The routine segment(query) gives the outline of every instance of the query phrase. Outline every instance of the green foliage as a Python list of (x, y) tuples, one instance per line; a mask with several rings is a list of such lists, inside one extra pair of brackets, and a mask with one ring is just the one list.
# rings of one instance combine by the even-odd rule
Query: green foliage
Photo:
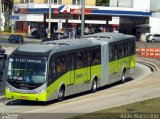
[(110, 0), (96, 0), (96, 6), (109, 6), (109, 4)]
[(13, 6), (13, 4), (14, 0), (1, 0), (1, 3), (4, 4), (4, 5), (5, 10), (4, 8), (5, 12), (9, 12), (11, 14)]
[(11, 26), (7, 26), (6, 28), (5, 26), (4, 32), (11, 32)]

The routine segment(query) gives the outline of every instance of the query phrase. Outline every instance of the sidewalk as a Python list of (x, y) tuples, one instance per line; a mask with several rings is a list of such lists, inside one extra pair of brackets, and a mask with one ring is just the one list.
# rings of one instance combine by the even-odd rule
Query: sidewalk
[(0, 35), (6, 35), (17, 34), (21, 34), (22, 36), (26, 36), (25, 33), (20, 33), (12, 32), (14, 33), (8, 32), (0, 32)]

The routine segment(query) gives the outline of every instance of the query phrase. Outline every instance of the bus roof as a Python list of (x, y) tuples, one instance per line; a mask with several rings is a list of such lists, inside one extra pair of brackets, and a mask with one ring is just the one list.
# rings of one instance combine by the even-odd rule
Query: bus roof
[(87, 38), (88, 40), (93, 39), (102, 41), (110, 43), (111, 42), (120, 41), (126, 39), (134, 38), (135, 40), (135, 36), (131, 35), (124, 34), (120, 33), (112, 32), (103, 32), (94, 34), (88, 35), (87, 35), (83, 38)]
[(20, 57), (24, 56), (39, 57), (48, 57), (52, 51), (53, 54), (54, 53), (66, 51), (71, 50), (75, 50), (81, 48), (91, 47), (93, 46), (100, 45), (99, 43), (95, 43), (91, 41), (84, 39), (65, 39), (63, 40), (59, 40), (49, 41), (39, 44), (25, 44), (17, 48), (11, 55), (12, 56), (22, 56)]

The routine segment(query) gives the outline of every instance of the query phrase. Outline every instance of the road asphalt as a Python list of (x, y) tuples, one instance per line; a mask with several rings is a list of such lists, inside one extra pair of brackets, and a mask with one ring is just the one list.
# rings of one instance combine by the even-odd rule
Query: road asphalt
[[(70, 117), (87, 113), (89, 113), (105, 109), (114, 108), (112, 107), (117, 107), (128, 104), (144, 100), (160, 97), (160, 82), (159, 75), (160, 71), (156, 71), (158, 72), (150, 73), (150, 74), (140, 78), (144, 78), (142, 79), (137, 80), (137, 79), (130, 82), (109, 88), (105, 90), (101, 90), (95, 93), (86, 95), (71, 99), (63, 101), (63, 102), (53, 104), (46, 106), (39, 107), (35, 107), (32, 109), (28, 106), (26, 106), (26, 109), (19, 111), (14, 111), (15, 113), (19, 112), (20, 114), (24, 113), (23, 118), (24, 119), (31, 119), (29, 118), (36, 119), (42, 119), (46, 117), (49, 119), (61, 119)], [(18, 108), (22, 108), (24, 106), (18, 106)], [(11, 108), (12, 106), (7, 105)]]

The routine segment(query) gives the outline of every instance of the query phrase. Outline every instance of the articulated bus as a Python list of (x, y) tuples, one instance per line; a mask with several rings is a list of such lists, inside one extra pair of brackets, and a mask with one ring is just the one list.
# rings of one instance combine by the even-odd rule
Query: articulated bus
[(97, 88), (114, 83), (115, 82), (120, 81), (124, 82), (126, 77), (134, 70), (135, 66), (135, 37), (130, 35), (126, 35), (117, 33), (104, 33), (102, 34), (96, 34), (92, 35), (87, 38), (78, 39), (72, 40), (74, 39), (59, 40), (45, 43), (41, 44), (26, 44), (21, 46), (14, 51), (10, 56), (8, 62), (8, 67), (6, 85), (5, 91), (6, 95), (6, 98), (11, 98), (16, 99), (36, 101), (49, 101), (54, 99), (63, 100), (65, 96), (67, 96), (90, 90), (93, 92), (97, 91)]

